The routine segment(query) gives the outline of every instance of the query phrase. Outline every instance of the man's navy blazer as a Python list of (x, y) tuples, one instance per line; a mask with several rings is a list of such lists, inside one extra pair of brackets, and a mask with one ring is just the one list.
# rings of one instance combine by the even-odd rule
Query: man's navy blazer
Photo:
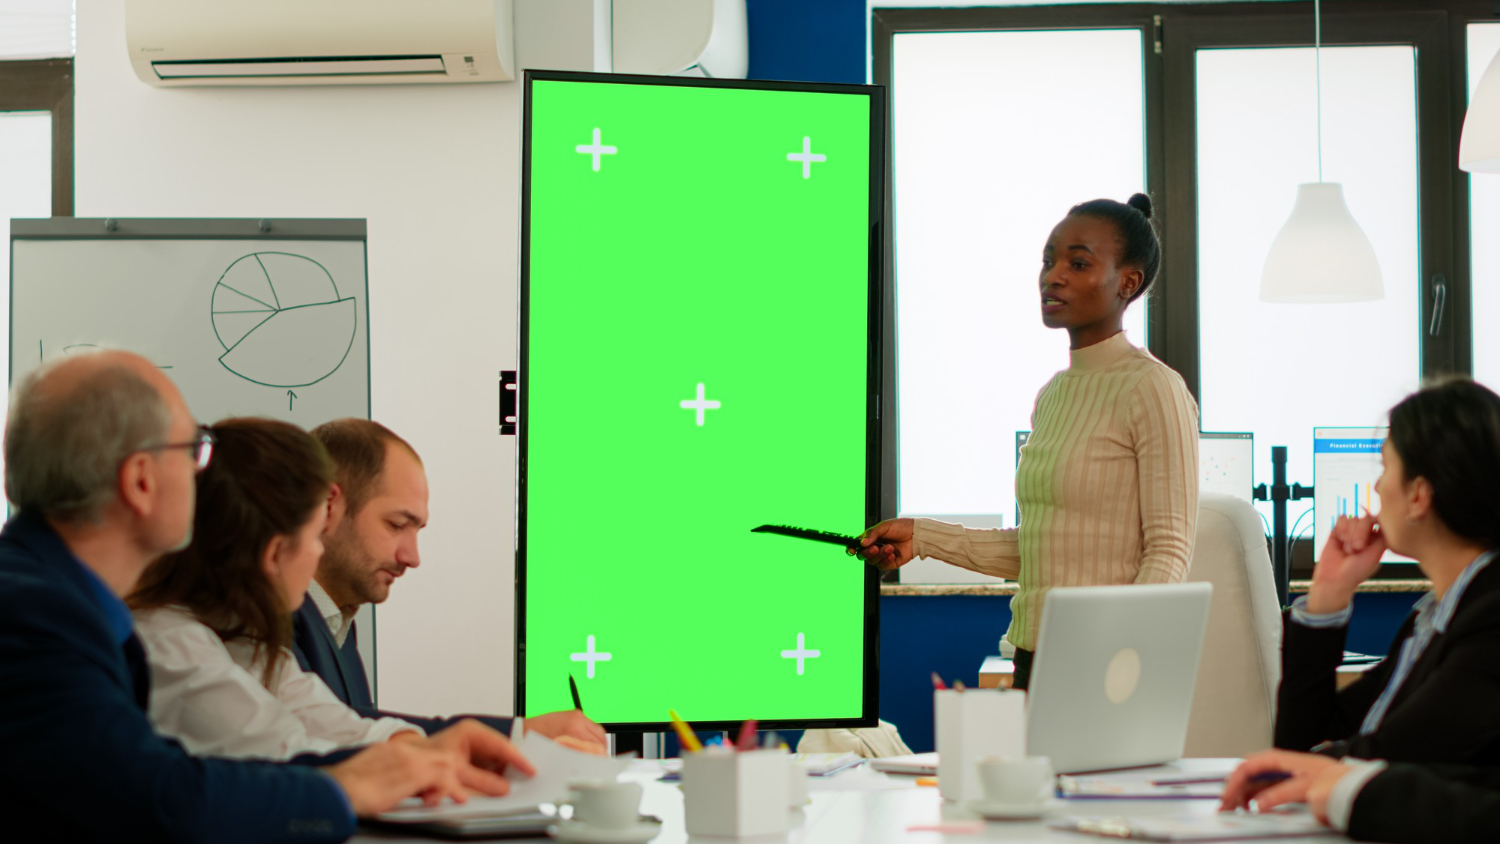
[(364, 665), (358, 650), (356, 625), (352, 625), (342, 647), (337, 645), (327, 623), (318, 611), (316, 603), (309, 594), (293, 617), (294, 640), (293, 651), (302, 669), (320, 676), (339, 699), (366, 718), (395, 717), (417, 725), (429, 734), (440, 730), (464, 718), (476, 719), (508, 736), (513, 719), (495, 716), (469, 715), (452, 718), (425, 717), (380, 710), (374, 706)]
[(191, 757), (177, 742), (158, 736), (148, 719), (149, 671), (140, 642), (132, 632), (122, 648), (101, 607), (88, 573), (42, 517), (22, 512), (0, 530), (0, 762), (0, 812), (6, 833), (18, 840), (145, 842), (335, 842), (354, 834), (354, 819), (344, 795), (332, 778), (308, 765), (340, 757), (303, 757), (293, 764)]

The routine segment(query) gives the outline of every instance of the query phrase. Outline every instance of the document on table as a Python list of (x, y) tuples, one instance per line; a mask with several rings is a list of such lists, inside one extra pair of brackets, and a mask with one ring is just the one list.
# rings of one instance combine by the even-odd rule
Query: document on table
[(802, 766), (810, 776), (819, 777), (833, 775), (864, 762), (861, 757), (851, 752), (834, 753), (826, 752), (818, 753), (794, 753), (791, 757), (792, 761)]
[(416, 822), (491, 815), (500, 815), (531, 810), (542, 804), (560, 802), (567, 798), (569, 782), (580, 780), (614, 781), (631, 763), (631, 756), (611, 757), (597, 756), (566, 748), (541, 735), (533, 733), (522, 737), (515, 745), (537, 770), (535, 777), (523, 778), (508, 774), (511, 785), (510, 793), (502, 797), (473, 797), (463, 804), (449, 802), (432, 807), (423, 806), (419, 798), (408, 799), (395, 809), (378, 816), (379, 820), (393, 822)]
[(1233, 771), (1237, 760), (1225, 760), (1222, 769), (1195, 765), (1190, 770), (1174, 765), (1165, 765), (1127, 771), (1059, 777), (1057, 790), (1059, 797), (1081, 799), (1217, 799), (1222, 792), (1225, 778)]
[(1145, 818), (1103, 817), (1069, 817), (1050, 824), (1053, 828), (1115, 838), (1170, 842), (1221, 841), (1338, 835), (1335, 831), (1321, 825), (1306, 810), (1290, 812), (1275, 812), (1260, 814), (1226, 813)]
[(809, 777), (808, 782), (809, 792), (841, 792), (858, 791), (863, 792), (914, 789), (918, 787), (915, 780), (910, 777), (895, 777), (879, 773), (866, 766), (860, 766), (831, 777)]

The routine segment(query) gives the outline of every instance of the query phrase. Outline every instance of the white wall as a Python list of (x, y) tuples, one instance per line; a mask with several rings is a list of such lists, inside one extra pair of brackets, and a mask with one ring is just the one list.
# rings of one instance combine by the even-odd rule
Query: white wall
[(425, 459), (432, 493), (430, 527), (422, 534), (422, 566), (399, 581), (378, 616), (378, 691), (382, 706), (419, 713), (509, 712), (512, 703), (514, 439), (497, 435), (498, 371), (516, 367), (520, 110), (521, 84), (162, 90), (140, 83), (127, 60), (120, 0), (79, 0), (76, 93), (76, 212), (78, 216), (237, 217), (348, 217), (368, 219), (373, 416), (409, 439)]

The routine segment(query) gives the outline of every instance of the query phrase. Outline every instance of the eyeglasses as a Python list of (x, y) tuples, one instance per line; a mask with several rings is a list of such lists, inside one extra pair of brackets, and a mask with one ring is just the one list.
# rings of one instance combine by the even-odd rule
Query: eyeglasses
[(195, 471), (200, 472), (207, 468), (211, 460), (214, 445), (216, 441), (214, 434), (208, 426), (199, 425), (197, 430), (199, 434), (194, 441), (178, 443), (167, 443), (142, 449), (142, 451), (150, 451), (163, 449), (182, 448), (191, 449), (190, 453), (195, 463)]

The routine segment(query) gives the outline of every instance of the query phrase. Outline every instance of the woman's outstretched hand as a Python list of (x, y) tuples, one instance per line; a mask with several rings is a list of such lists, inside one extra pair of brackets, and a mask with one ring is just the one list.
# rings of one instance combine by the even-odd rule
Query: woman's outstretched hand
[[(914, 556), (914, 521), (908, 517), (883, 521), (860, 534), (859, 540), (862, 548), (857, 555), (882, 570), (895, 569), (911, 561)], [(849, 553), (856, 553), (851, 549)]]

